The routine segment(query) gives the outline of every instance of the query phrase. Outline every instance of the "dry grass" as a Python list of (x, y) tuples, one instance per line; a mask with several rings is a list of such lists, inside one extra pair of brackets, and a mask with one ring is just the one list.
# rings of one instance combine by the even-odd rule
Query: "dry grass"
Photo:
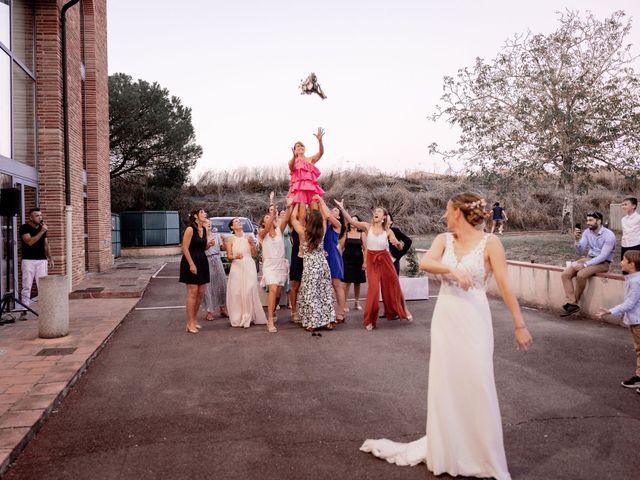
[[(440, 219), (445, 210), (448, 198), (462, 191), (471, 190), (481, 193), (490, 204), (498, 200), (506, 210), (510, 221), (508, 227), (513, 230), (559, 230), (562, 204), (562, 193), (552, 176), (536, 185), (510, 189), (505, 195), (498, 195), (495, 189), (462, 176), (413, 175), (409, 177), (391, 175), (365, 169), (355, 169), (350, 171), (325, 172), (319, 180), (326, 193), (325, 199), (329, 205), (335, 199), (344, 199), (349, 212), (358, 214), (363, 220), (369, 220), (371, 212), (376, 205), (386, 207), (394, 216), (394, 221), (409, 234), (437, 233), (443, 231), (445, 225)], [(184, 211), (196, 207), (203, 207), (212, 215), (230, 215), (247, 216), (255, 221), (267, 209), (269, 192), (274, 191), (281, 208), (289, 185), (289, 175), (286, 165), (278, 168), (240, 168), (235, 170), (219, 172), (205, 172), (196, 183), (185, 190)], [(575, 203), (576, 218), (582, 218), (587, 211), (596, 209), (608, 214), (610, 203), (618, 202), (636, 187), (635, 183), (611, 172), (601, 172), (594, 175), (594, 183)]]

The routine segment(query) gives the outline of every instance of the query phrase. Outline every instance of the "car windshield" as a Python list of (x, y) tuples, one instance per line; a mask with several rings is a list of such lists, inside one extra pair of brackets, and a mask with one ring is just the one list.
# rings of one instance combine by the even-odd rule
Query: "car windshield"
[[(222, 219), (210, 218), (211, 226), (216, 229), (220, 233), (230, 233), (229, 224), (231, 218), (226, 219)], [(243, 232), (248, 233), (252, 232), (253, 230), (251, 223), (248, 219), (244, 218), (240, 218), (243, 226)]]

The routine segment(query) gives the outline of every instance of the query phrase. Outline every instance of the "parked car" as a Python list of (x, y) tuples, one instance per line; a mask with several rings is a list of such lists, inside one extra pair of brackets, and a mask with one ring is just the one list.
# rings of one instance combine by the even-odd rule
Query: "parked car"
[[(212, 229), (221, 235), (224, 241), (228, 235), (231, 235), (232, 233), (229, 227), (229, 222), (234, 218), (239, 218), (242, 224), (244, 235), (253, 237), (257, 245), (258, 244), (257, 233), (257, 226), (249, 219), (245, 217), (210, 217), (209, 220), (212, 226)], [(225, 272), (229, 273), (230, 265), (226, 251), (221, 251), (221, 258)], [(258, 268), (258, 261), (256, 257), (256, 265)]]

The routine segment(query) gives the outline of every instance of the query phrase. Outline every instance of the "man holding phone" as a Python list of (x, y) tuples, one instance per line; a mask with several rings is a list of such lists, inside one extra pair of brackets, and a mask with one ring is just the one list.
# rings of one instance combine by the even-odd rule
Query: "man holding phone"
[[(567, 301), (563, 308), (564, 312), (560, 316), (569, 316), (581, 310), (578, 304), (586, 286), (588, 278), (598, 273), (608, 271), (612, 260), (616, 242), (615, 235), (612, 231), (602, 225), (604, 215), (597, 211), (586, 213), (586, 220), (587, 230), (582, 232), (580, 224), (576, 224), (574, 232), (575, 244), (575, 249), (582, 257), (568, 265), (562, 274), (562, 281)], [(576, 277), (575, 288), (573, 282), (573, 277)]]
[[(21, 263), (22, 273), (22, 279), (21, 300), (24, 305), (31, 306), (31, 291), (34, 279), (37, 283), (40, 277), (48, 275), (48, 266), (53, 266), (54, 263), (50, 254), (49, 245), (47, 237), (47, 227), (44, 223), (40, 209), (36, 208), (32, 208), (28, 214), (27, 222), (21, 226), (19, 232), (22, 243), (22, 259)], [(25, 310), (23, 316), (27, 315)]]

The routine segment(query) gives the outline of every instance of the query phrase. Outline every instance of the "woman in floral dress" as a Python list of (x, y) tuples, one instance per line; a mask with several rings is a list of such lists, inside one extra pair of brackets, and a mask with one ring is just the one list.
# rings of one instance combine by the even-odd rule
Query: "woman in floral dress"
[(298, 204), (296, 204), (291, 218), (292, 226), (300, 237), (301, 245), (304, 253), (302, 278), (297, 300), (298, 306), (298, 313), (303, 327), (308, 331), (312, 332), (317, 329), (324, 327), (331, 329), (335, 328), (336, 316), (334, 306), (334, 297), (329, 266), (326, 259), (323, 247), (323, 239), (325, 231), (325, 220), (319, 210), (310, 210), (304, 227), (298, 219)]

